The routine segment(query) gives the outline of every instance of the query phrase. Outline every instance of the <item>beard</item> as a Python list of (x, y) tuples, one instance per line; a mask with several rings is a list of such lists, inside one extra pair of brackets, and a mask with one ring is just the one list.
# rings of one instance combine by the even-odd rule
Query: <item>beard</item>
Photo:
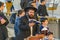
[(31, 19), (34, 19), (34, 15), (29, 15), (30, 20)]

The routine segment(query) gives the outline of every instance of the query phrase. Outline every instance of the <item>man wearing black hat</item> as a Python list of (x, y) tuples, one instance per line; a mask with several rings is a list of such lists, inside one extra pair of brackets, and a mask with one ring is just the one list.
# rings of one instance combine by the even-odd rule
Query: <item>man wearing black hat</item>
[(4, 8), (4, 3), (2, 2), (0, 2), (0, 40), (6, 40), (7, 37), (8, 39), (8, 35), (7, 28), (6, 27), (8, 23), (9, 23), (7, 18), (5, 16), (3, 12), (2, 12)]
[(38, 12), (39, 16), (48, 16), (47, 10), (45, 4), (46, 4), (46, 0), (39, 0), (41, 1), (41, 5), (38, 6)]
[(32, 32), (33, 36), (37, 34), (38, 30), (38, 25), (34, 23), (36, 22), (32, 21), (34, 20), (30, 21), (28, 20), (33, 19), (38, 20), (37, 17), (36, 15), (35, 17), (35, 13), (37, 9), (33, 7), (28, 7), (26, 8), (25, 9), (26, 15), (25, 16), (21, 18), (21, 23), (19, 27), (20, 31), (20, 33), (17, 37), (16, 40), (24, 40), (24, 38), (26, 38), (30, 36), (31, 32), (30, 31), (30, 27), (34, 28), (33, 29), (33, 34)]

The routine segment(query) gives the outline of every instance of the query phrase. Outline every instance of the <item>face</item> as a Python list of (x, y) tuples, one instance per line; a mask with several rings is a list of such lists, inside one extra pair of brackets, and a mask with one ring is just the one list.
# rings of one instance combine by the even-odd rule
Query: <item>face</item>
[(48, 20), (45, 20), (46, 21), (42, 23), (45, 25), (48, 25)]
[(29, 10), (28, 13), (30, 17), (34, 17), (34, 10)]
[(46, 1), (43, 1), (42, 4), (45, 5), (46, 3)]
[(4, 10), (4, 5), (2, 5), (1, 8), (1, 10)]
[(49, 40), (53, 40), (53, 35), (51, 33), (48, 37)]
[(22, 16), (21, 17), (25, 15), (25, 12), (22, 12), (22, 14), (18, 16)]

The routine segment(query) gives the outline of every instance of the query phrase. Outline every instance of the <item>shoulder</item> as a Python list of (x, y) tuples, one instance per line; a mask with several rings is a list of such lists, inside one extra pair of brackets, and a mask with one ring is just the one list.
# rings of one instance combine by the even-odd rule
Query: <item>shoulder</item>
[(5, 16), (3, 12), (0, 12), (0, 16), (2, 17), (6, 17)]
[(41, 29), (44, 27), (41, 25), (40, 28)]
[(21, 19), (23, 19), (27, 18), (26, 14), (25, 16), (21, 17)]
[(41, 9), (43, 7), (40, 5), (39, 4), (38, 9)]
[(27, 16), (24, 16), (20, 18), (22, 22), (23, 21), (25, 20), (28, 19)]
[(42, 7), (41, 3), (38, 7)]

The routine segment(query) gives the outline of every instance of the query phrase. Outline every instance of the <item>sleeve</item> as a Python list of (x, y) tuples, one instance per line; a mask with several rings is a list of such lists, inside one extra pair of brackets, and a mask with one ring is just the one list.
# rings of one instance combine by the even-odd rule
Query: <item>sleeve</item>
[(39, 4), (37, 12), (40, 17), (41, 7), (41, 6)]
[(41, 27), (40, 25), (40, 32), (43, 28), (42, 25)]
[(3, 25), (7, 26), (9, 22), (7, 18), (3, 15), (2, 18), (4, 18), (6, 21)]
[(49, 16), (47, 12), (47, 9), (46, 12), (46, 16)]
[(45, 5), (46, 12), (46, 16), (49, 16), (47, 10), (46, 6)]

